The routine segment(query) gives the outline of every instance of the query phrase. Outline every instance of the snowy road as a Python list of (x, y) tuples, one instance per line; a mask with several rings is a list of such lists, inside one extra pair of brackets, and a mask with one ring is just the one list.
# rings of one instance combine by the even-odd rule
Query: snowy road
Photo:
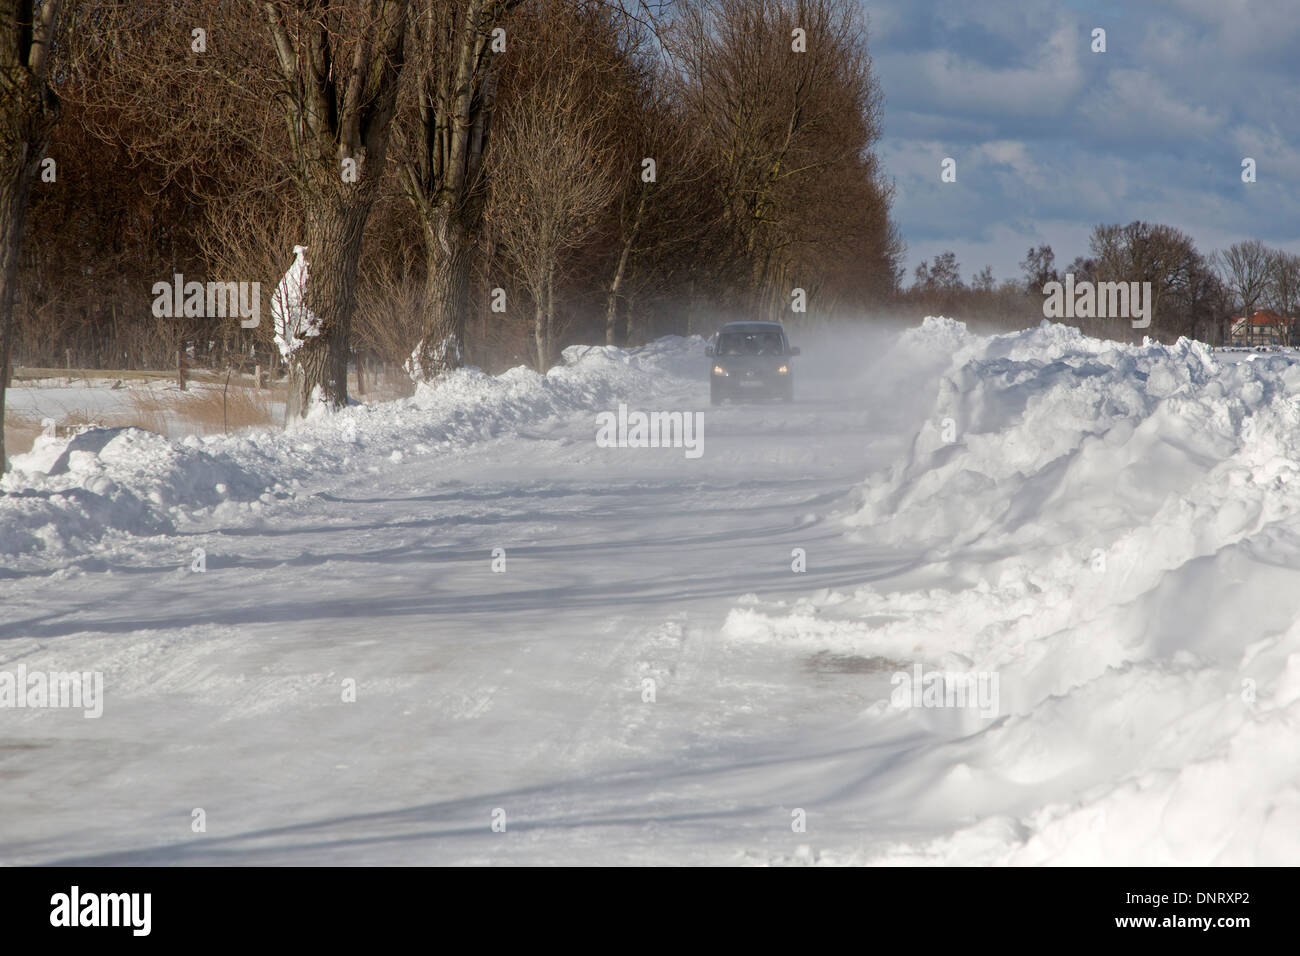
[[(4, 748), (3, 854), (7, 862), (430, 862), (602, 860), (680, 862), (740, 859), (747, 853), (793, 854), (807, 839), (791, 832), (793, 807), (814, 814), (833, 788), (808, 782), (846, 746), (827, 737), (889, 687), (856, 659), (727, 646), (718, 631), (740, 594), (779, 598), (882, 578), (908, 565), (909, 555), (852, 544), (822, 517), (897, 446), (872, 433), (873, 411), (812, 380), (798, 406), (734, 406), (706, 411), (705, 455), (692, 461), (675, 449), (596, 448), (594, 415), (582, 412), (514, 437), (478, 444), (455, 456), (415, 455), (374, 474), (333, 480), (253, 527), (218, 527), (150, 541), (113, 560), (89, 559), (73, 574), (35, 574), (5, 585), (19, 606), (0, 636), (113, 675), (99, 721), (44, 715)], [(869, 823), (848, 817), (833, 824), (849, 840)], [(704, 384), (680, 396), (695, 409), (708, 405)], [(206, 834), (191, 833), (191, 809), (206, 811)], [(204, 574), (189, 569), (195, 546), (206, 550)], [(794, 548), (805, 549), (807, 572), (792, 572)], [(356, 680), (356, 703), (343, 703), (342, 681)], [(492, 571), (492, 549), (505, 549), (505, 572)], [(506, 833), (490, 829), (495, 809), (505, 810)], [(643, 701), (646, 678), (654, 680), (654, 701)]]
[[(582, 378), (582, 398), (481, 435), (483, 416), (438, 397), (442, 445), (419, 430), (432, 412), (412, 404), (255, 446), (204, 444), (295, 478), (249, 505), (197, 508), (163, 535), (113, 534), (83, 543), (85, 503), (41, 477), (21, 499), (20, 531), (65, 547), (65, 558), (25, 554), (0, 569), (0, 668), (104, 673), (104, 714), (96, 720), (68, 710), (0, 710), (0, 863), (310, 864), (1297, 861), (1300, 597), (1285, 597), (1300, 551), (1285, 544), (1300, 509), (1276, 493), (1277, 463), (1195, 422), (1197, 394), (1215, 387), (1198, 354), (1144, 352), (1136, 379), (1131, 358), (1045, 331), (990, 344), (942, 326), (887, 368), (832, 348), (810, 349), (798, 404), (710, 408), (697, 345), (673, 360), (673, 374), (580, 373), (617, 381), (617, 397)], [(596, 447), (596, 413), (620, 399), (642, 408), (704, 411), (704, 451)], [(891, 683), (915, 665), (1001, 675), (1001, 711), (891, 708)], [(117, 503), (105, 524), (123, 527), (120, 484), (143, 467), (111, 449), (69, 460), (77, 484)], [(1223, 622), (1207, 572), (1256, 609)], [(1205, 504), (1240, 483), (1244, 457), (1253, 456), (1255, 491)], [(1291, 374), (1282, 367), (1231, 372), (1266, 377), (1261, 396)], [(942, 345), (975, 349), (951, 373)], [(967, 432), (951, 449), (935, 436), (954, 421)], [(38, 493), (50, 526), (28, 520)], [(1256, 682), (1259, 698), (1243, 706), (1242, 680)]]

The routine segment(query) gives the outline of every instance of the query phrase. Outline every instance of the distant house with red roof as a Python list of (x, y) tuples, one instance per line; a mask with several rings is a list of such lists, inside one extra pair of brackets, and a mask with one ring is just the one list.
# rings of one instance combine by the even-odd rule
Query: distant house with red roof
[(1242, 316), (1233, 316), (1230, 321), (1230, 344), (1234, 346), (1273, 346), (1294, 344), (1297, 320), (1268, 309), (1261, 309), (1254, 312), (1248, 319)]

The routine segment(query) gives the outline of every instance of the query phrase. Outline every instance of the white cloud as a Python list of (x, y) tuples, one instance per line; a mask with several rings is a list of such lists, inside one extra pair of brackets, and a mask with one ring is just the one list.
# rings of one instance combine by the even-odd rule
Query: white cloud
[[(1254, 158), (1257, 163), (1257, 176), (1283, 177), (1293, 182), (1300, 181), (1300, 155), (1295, 148), (1294, 139), (1289, 140), (1275, 127), (1264, 129), (1256, 126), (1240, 125), (1231, 129), (1231, 141), (1241, 156)], [(1239, 177), (1240, 169), (1233, 171)]]
[[(1030, 245), (1052, 243), (1062, 264), (1087, 251), (1087, 237), (1094, 224), (1139, 219), (1171, 225), (1190, 233), (1204, 254), (1248, 236), (1291, 248), (1300, 209), (1300, 62), (1276, 38), (1300, 39), (1300, 0), (1154, 0), (1138, 5), (1063, 6), (1055, 0), (993, 0), (977, 5), (941, 0), (922, 6), (910, 0), (872, 0), (871, 11), (886, 10), (893, 44), (873, 45), (886, 99), (885, 133), (878, 151), (885, 170), (899, 185), (894, 211), (909, 249), (907, 268), (948, 248), (958, 253), (965, 275), (991, 263), (1000, 280), (1018, 272), (1016, 264)], [(1108, 53), (1089, 52), (1090, 28), (1097, 24), (1108, 29)], [(941, 184), (938, 163), (947, 155), (958, 160), (958, 183)], [(1240, 157), (1259, 160), (1259, 183), (1240, 183)]]
[(1027, 116), (1058, 113), (1083, 85), (1085, 75), (1079, 63), (1082, 35), (1076, 26), (1062, 24), (1049, 36), (1031, 65), (1006, 67), (991, 66), (947, 49), (921, 52), (886, 53), (875, 56), (881, 76), (909, 83), (904, 91), (886, 92), (887, 96), (901, 95), (904, 103), (912, 105), (917, 101), (941, 102), (948, 112), (974, 111)]
[(1108, 73), (1106, 88), (1087, 98), (1079, 113), (1091, 124), (1091, 134), (1110, 140), (1204, 139), (1222, 130), (1227, 112), (1171, 95), (1159, 78), (1148, 72), (1132, 69), (1116, 69)]
[(1209, 42), (1223, 61), (1239, 58), (1257, 58), (1277, 54), (1293, 54), (1296, 41), (1300, 38), (1300, 20), (1294, 0), (1166, 0), (1175, 16), (1191, 17), (1212, 31)]

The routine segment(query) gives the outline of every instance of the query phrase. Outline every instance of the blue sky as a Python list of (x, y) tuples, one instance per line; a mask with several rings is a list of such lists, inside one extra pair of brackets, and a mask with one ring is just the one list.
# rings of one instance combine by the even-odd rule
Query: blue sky
[[(957, 253), (964, 278), (990, 264), (998, 280), (1020, 276), (1018, 264), (1031, 244), (1051, 243), (1061, 267), (1086, 250), (1089, 231), (1096, 223), (1144, 219), (1174, 226), (1190, 233), (1203, 253), (1251, 237), (1300, 253), (1300, 0), (1133, 0), (1123, 3), (1052, 0), (862, 0), (868, 19), (870, 49), (885, 98), (884, 133), (878, 152), (897, 189), (894, 212), (907, 245), (905, 285), (918, 262), (948, 248)], [(957, 183), (939, 181), (943, 157), (957, 159)], [(1257, 182), (1243, 184), (1240, 164), (1247, 155), (1257, 161)], [(1107, 53), (1091, 52), (1093, 27), (1105, 28)]]

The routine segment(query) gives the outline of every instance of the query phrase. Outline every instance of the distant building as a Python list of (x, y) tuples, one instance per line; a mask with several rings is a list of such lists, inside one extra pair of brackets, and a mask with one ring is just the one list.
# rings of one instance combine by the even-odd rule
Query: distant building
[(1296, 344), (1297, 320), (1268, 309), (1262, 309), (1254, 312), (1248, 319), (1241, 316), (1233, 316), (1230, 321), (1230, 345), (1248, 347), (1290, 345)]

